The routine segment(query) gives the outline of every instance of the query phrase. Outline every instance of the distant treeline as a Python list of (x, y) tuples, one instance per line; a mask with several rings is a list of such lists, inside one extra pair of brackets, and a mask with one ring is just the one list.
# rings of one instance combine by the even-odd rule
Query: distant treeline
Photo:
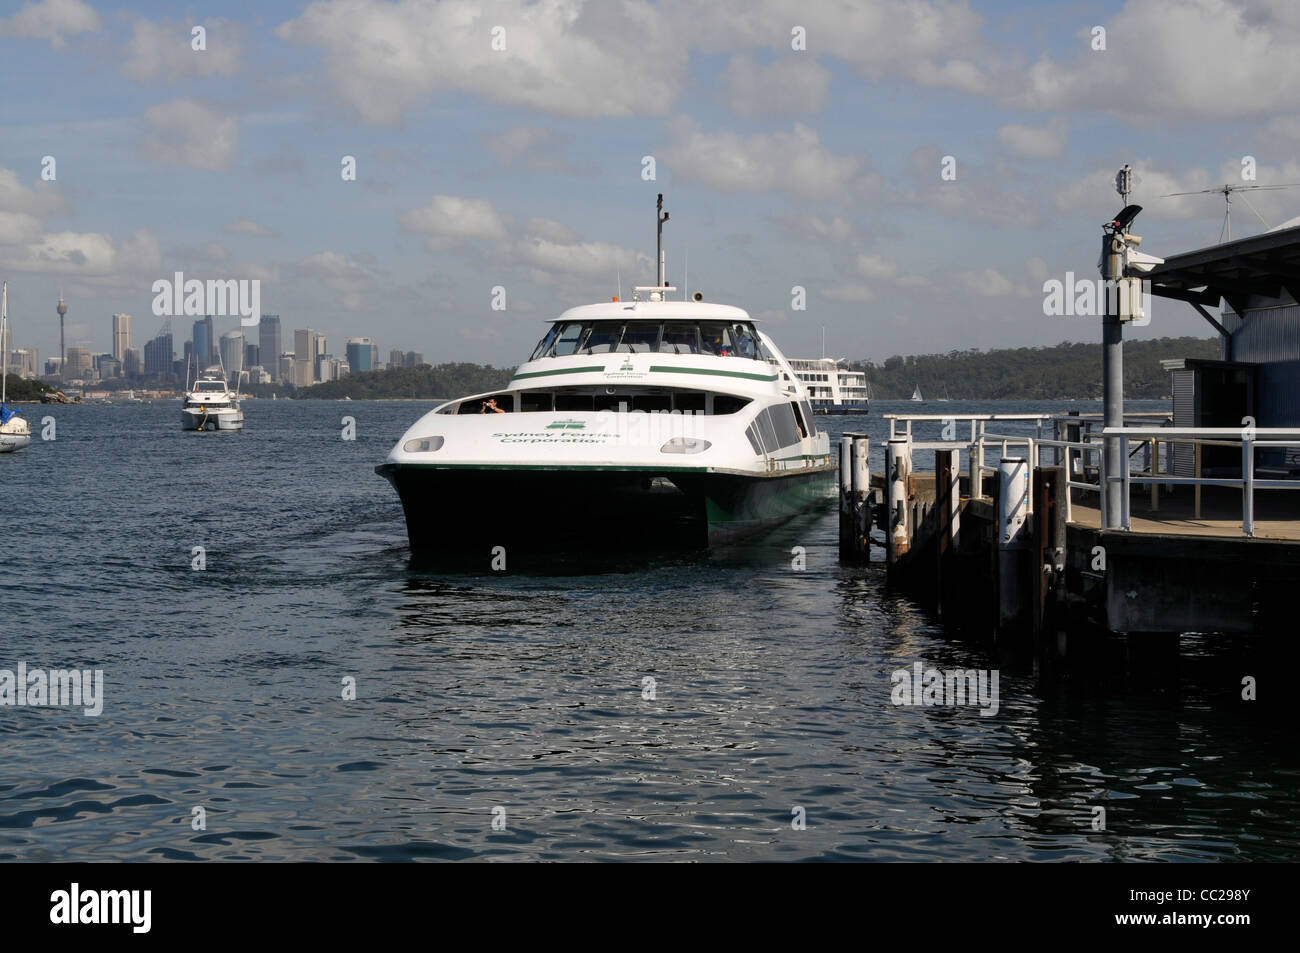
[[(954, 400), (1042, 400), (1076, 398), (1100, 398), (1102, 391), (1102, 345), (1098, 343), (1063, 343), (1048, 347), (961, 351), (913, 356), (891, 356), (880, 366), (866, 360), (850, 365), (866, 372), (873, 397), (885, 400), (908, 399), (918, 385), (925, 399), (948, 397)], [(1221, 355), (1220, 338), (1177, 337), (1124, 342), (1125, 397), (1133, 398), (1162, 398), (1171, 392), (1170, 377), (1160, 364), (1162, 360), (1177, 358), (1219, 359)]]
[(426, 365), (356, 373), (340, 379), (294, 390), (291, 395), (294, 399), (379, 399), (456, 397), (502, 389), (512, 377), (514, 370), (467, 363), (446, 363), (434, 366)]
[(21, 378), (14, 374), (7, 374), (6, 381), (7, 400), (12, 401), (35, 401), (40, 400), (42, 394), (53, 391), (52, 387), (38, 380)]

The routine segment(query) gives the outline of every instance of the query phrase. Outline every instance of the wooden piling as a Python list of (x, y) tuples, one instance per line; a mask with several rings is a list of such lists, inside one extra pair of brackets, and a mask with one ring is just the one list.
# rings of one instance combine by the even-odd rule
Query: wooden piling
[(887, 446), (886, 488), (887, 492), (887, 563), (891, 568), (909, 552), (911, 536), (910, 530), (911, 512), (907, 490), (910, 471), (910, 440), (904, 439), (889, 439)]

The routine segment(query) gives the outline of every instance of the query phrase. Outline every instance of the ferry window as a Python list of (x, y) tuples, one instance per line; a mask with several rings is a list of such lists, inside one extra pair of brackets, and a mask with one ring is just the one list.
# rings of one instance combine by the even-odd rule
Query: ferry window
[(705, 394), (701, 392), (678, 392), (673, 395), (673, 409), (681, 411), (688, 411), (701, 413), (705, 412)]
[(521, 412), (546, 412), (552, 410), (553, 400), (553, 394), (549, 392), (523, 391), (520, 395)]
[(547, 353), (554, 343), (559, 333), (560, 328), (560, 324), (553, 324), (544, 337), (539, 342), (529, 359), (530, 361), (538, 359)]
[(629, 322), (626, 326), (622, 339), (616, 349), (621, 352), (629, 352), (633, 353), (654, 351), (658, 342), (660, 325), (652, 322)]
[(772, 425), (776, 433), (777, 446), (784, 447), (797, 443), (801, 439), (799, 430), (796, 424), (792, 405), (787, 403), (771, 407), (768, 412), (771, 416)]
[(610, 394), (597, 394), (590, 399), (594, 401), (593, 407), (597, 412), (606, 410), (618, 412), (627, 412), (629, 400), (628, 395)]
[(800, 438), (805, 438), (809, 436), (808, 430), (803, 418), (802, 411), (798, 404), (792, 402), (791, 405), (796, 426), (799, 432)]
[(697, 324), (689, 323), (674, 323), (670, 322), (665, 324), (659, 350), (661, 352), (693, 354), (700, 352)]
[(559, 332), (550, 352), (552, 356), (567, 356), (576, 353), (578, 343), (586, 326), (577, 322), (569, 322), (561, 326)]
[(489, 400), (495, 400), (498, 408), (507, 413), (514, 412), (514, 394), (499, 394), (485, 395), (484, 397), (462, 401), (457, 412), (459, 414), (476, 414), (482, 412), (482, 405)]
[(735, 413), (748, 404), (751, 399), (719, 394), (713, 396), (713, 414), (718, 415), (726, 415)]
[(780, 446), (777, 436), (773, 426), (771, 408), (760, 413), (755, 422), (761, 440), (766, 450), (770, 453)]
[(579, 344), (577, 350), (585, 354), (605, 353), (614, 350), (622, 333), (623, 327), (622, 323), (602, 321), (591, 324), (585, 337)]
[(763, 449), (756, 431), (756, 423), (751, 425), (746, 429), (745, 434), (749, 441), (755, 453), (762, 456)]
[(819, 431), (815, 420), (815, 416), (811, 407), (806, 401), (802, 401), (800, 404), (804, 420), (808, 428), (811, 435), (816, 435)]
[(731, 336), (730, 329), (727, 325), (717, 322), (708, 322), (700, 324), (700, 332), (704, 352), (720, 356), (733, 356), (736, 352)]
[(593, 411), (593, 394), (556, 393), (555, 398), (555, 411)]
[(737, 356), (748, 359), (756, 359), (758, 352), (758, 346), (752, 328), (744, 324), (734, 324), (731, 329), (733, 341), (735, 345)]
[(652, 412), (657, 411), (670, 411), (672, 407), (672, 397), (668, 394), (640, 394), (632, 397), (632, 410)]

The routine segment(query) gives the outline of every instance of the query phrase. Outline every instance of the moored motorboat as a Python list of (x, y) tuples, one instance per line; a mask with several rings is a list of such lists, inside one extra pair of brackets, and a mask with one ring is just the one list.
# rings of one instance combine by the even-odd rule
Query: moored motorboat
[(182, 399), (181, 415), (183, 430), (206, 430), (234, 431), (242, 429), (244, 420), (238, 393), (229, 389), (223, 370), (219, 366), (209, 368), (199, 375)]
[(7, 313), (7, 282), (0, 284), (0, 453), (17, 451), (30, 445), (31, 437), (29, 424), (21, 415), (19, 410), (7, 406), (7, 368), (8, 360)]

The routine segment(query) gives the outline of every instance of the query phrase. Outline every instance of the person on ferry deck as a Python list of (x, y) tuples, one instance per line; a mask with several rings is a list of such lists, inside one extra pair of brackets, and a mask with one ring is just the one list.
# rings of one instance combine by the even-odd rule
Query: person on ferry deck
[(491, 412), (504, 414), (506, 411), (499, 407), (498, 407), (494, 397), (482, 403), (480, 411), (481, 414)]

